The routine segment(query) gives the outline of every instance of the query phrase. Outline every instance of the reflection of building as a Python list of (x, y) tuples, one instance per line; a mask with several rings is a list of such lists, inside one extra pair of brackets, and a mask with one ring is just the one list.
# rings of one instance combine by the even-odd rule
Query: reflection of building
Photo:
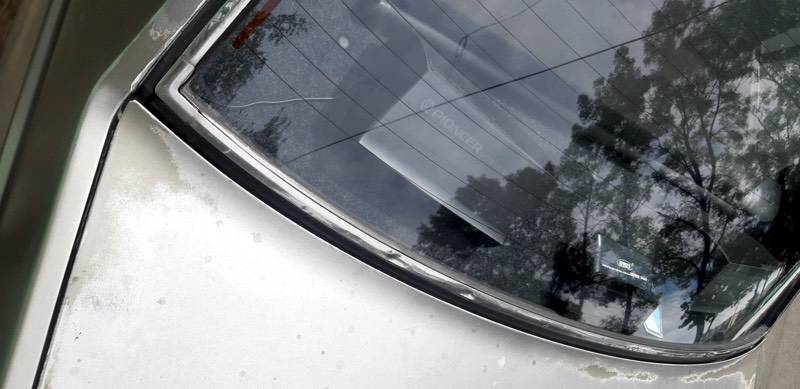
[[(709, 328), (701, 337), (701, 341), (712, 341), (716, 339), (731, 339), (737, 330), (744, 324), (779, 277), (782, 269), (780, 265), (763, 245), (748, 235), (732, 233), (719, 241), (719, 246), (727, 262), (704, 286), (702, 290), (689, 301), (688, 313), (702, 313), (711, 317)], [(716, 323), (717, 327), (711, 327)]]
[(691, 302), (690, 311), (719, 315), (732, 306), (739, 304), (749, 296), (754, 298), (761, 294), (775, 279), (779, 268), (759, 268), (733, 263), (729, 263), (717, 274)]
[[(700, 343), (717, 342), (733, 338), (738, 331), (743, 327), (752, 316), (753, 312), (760, 307), (762, 300), (765, 295), (766, 287), (761, 287), (750, 294), (751, 298), (739, 300), (732, 306), (713, 318), (710, 324), (710, 328), (704, 333), (700, 339)], [(719, 320), (723, 320), (717, 326), (712, 326)], [(740, 302), (743, 306), (739, 306)]]

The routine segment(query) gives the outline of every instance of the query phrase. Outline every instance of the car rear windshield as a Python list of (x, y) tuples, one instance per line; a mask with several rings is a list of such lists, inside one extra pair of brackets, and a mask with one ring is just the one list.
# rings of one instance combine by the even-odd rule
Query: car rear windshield
[(199, 64), (182, 91), (202, 111), (337, 212), (409, 256), (436, 263), (500, 298), (544, 308), (556, 316), (619, 334), (673, 343), (702, 344), (730, 341), (750, 330), (752, 319), (794, 271), (800, 246), (796, 215), (800, 215), (800, 61), (800, 7), (791, 0), (652, 0), (264, 0), (245, 11)]

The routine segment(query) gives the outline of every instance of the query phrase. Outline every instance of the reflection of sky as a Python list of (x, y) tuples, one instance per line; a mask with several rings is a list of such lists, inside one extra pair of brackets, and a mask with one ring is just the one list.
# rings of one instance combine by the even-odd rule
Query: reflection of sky
[[(305, 32), (277, 44), (264, 40), (258, 50), (266, 63), (253, 77), (257, 82), (247, 83), (238, 91), (234, 104), (265, 98), (275, 100), (300, 97), (332, 97), (336, 101), (307, 104), (298, 103), (275, 107), (264, 106), (253, 109), (268, 117), (280, 113), (291, 118), (291, 136), (286, 138), (279, 154), (281, 160), (287, 161), (347, 136), (409, 116), (410, 111), (419, 111), (418, 104), (427, 100), (439, 104), (444, 97), (453, 98), (466, 91), (476, 91), (476, 85), (494, 85), (510, 78), (504, 64), (531, 63), (515, 72), (542, 68), (540, 61), (550, 50), (537, 55), (517, 37), (532, 34), (524, 31), (509, 35), (514, 30), (501, 23), (478, 32), (462, 64), (453, 69), (444, 57), (456, 50), (454, 39), (467, 30), (462, 25), (466, 17), (453, 11), (448, 3), (420, 5), (405, 8), (403, 2), (396, 3), (414, 14), (403, 16), (403, 22), (384, 25), (373, 24), (376, 16), (365, 10), (355, 15), (341, 3), (303, 3), (285, 2), (278, 11), (297, 15), (312, 21)], [(451, 186), (439, 181), (439, 199), (447, 199), (472, 176), (501, 177), (529, 165), (540, 167), (549, 161), (557, 161), (570, 141), (571, 126), (577, 119), (573, 109), (578, 93), (591, 93), (591, 82), (599, 74), (597, 61), (610, 63), (612, 55), (606, 53), (592, 57), (593, 65), (579, 61), (525, 80), (494, 89), (487, 95), (480, 94), (437, 108), (438, 119), (425, 112), (419, 116), (423, 121), (408, 117), (388, 127), (409, 145), (457, 179)], [(551, 30), (551, 25), (568, 23), (557, 19), (579, 17), (575, 10), (545, 4), (542, 12), (526, 10), (539, 26), (548, 30), (553, 45), (563, 45), (556, 51), (561, 52), (572, 45)], [(422, 43), (433, 45), (426, 51), (428, 66), (420, 67), (414, 50), (401, 51), (386, 38), (403, 34), (402, 29), (416, 30), (423, 38)], [(452, 131), (453, 125), (481, 146), (480, 153), (462, 143)], [(365, 29), (341, 29), (343, 17), (355, 25), (366, 23), (381, 32), (372, 35)], [(345, 49), (335, 40), (340, 34), (353, 43)], [(601, 38), (583, 50), (601, 50)], [(424, 177), (407, 173), (406, 178), (421, 183)], [(375, 59), (395, 55), (393, 60), (377, 64)], [(526, 18), (524, 13), (513, 13), (509, 20)], [(519, 55), (520, 62), (504, 60)], [(315, 112), (322, 116), (311, 122)], [(437, 29), (427, 27), (435, 22)], [(493, 13), (503, 12), (490, 7)]]
[[(333, 23), (347, 16), (357, 24), (365, 18), (356, 19), (339, 2), (323, 3), (312, 2), (307, 6), (300, 8), (292, 2), (285, 2), (279, 10), (298, 14), (320, 23), (322, 28), (312, 23), (308, 32), (289, 39), (293, 44), (275, 44), (264, 42), (261, 50), (270, 69), (260, 70), (257, 79), (267, 79), (272, 69), (280, 74), (283, 81), (287, 82), (298, 95), (305, 97), (335, 96), (337, 92), (336, 84), (353, 71), (353, 60), (326, 35), (333, 37), (343, 33), (353, 45), (346, 50), (364, 64), (366, 57), (358, 57), (371, 46), (381, 45), (378, 39), (382, 37), (365, 33), (363, 28), (340, 32), (342, 23)], [(526, 80), (522, 83), (500, 88), (491, 92), (491, 102), (508, 106), (504, 109), (496, 109), (494, 120), (505, 118), (522, 126), (524, 137), (516, 136), (513, 140), (524, 148), (527, 141), (529, 148), (541, 144), (553, 150), (538, 161), (556, 160), (557, 154), (566, 147), (569, 141), (570, 127), (577, 119), (574, 112), (577, 93), (591, 93), (591, 82), (607, 69), (596, 63), (603, 62), (610, 66), (611, 58), (609, 54), (592, 57), (592, 67), (580, 61)], [(355, 98), (360, 108), (355, 110), (385, 123), (407, 115), (412, 110), (419, 110), (412, 104), (413, 97), (407, 100), (396, 90), (388, 90), (383, 95), (373, 93), (361, 101), (351, 93), (348, 97)], [(479, 31), (474, 40), (484, 43), (478, 45), (478, 60), (488, 61), (496, 67), (528, 61), (506, 61), (509, 55), (526, 52), (516, 41), (511, 46), (508, 39), (498, 39), (497, 34), (488, 29)], [(449, 31), (453, 40), (468, 27), (458, 27), (451, 20), (464, 21), (465, 17), (450, 9), (450, 3), (440, 2), (441, 7), (427, 13), (420, 11), (419, 6), (407, 9), (438, 22), (446, 19), (441, 16), (435, 17), (429, 16), (446, 13), (451, 16), (445, 20), (452, 24), (449, 29), (437, 25), (437, 30)], [(564, 9), (564, 3), (559, 6), (547, 5), (553, 2), (544, 2), (534, 7), (544, 20), (550, 20), (552, 25), (565, 25), (566, 20), (559, 21), (558, 17), (571, 18), (580, 17), (574, 9)], [(237, 97), (245, 101), (269, 98), (273, 96), (264, 96), (264, 92), (284, 88), (267, 88), (254, 83), (244, 87)], [(372, 100), (403, 99), (403, 104), (393, 104), (390, 111), (373, 110), (368, 106)], [(437, 90), (428, 94), (438, 102), (437, 93), (452, 96), (429, 82)], [(400, 57), (395, 72), (408, 68), (401, 64), (408, 59)], [(499, 3), (487, 7), (495, 13), (502, 13)], [(495, 84), (511, 76), (492, 75)], [(558, 50), (547, 50), (548, 55), (565, 52), (561, 46)], [(436, 51), (428, 54), (448, 54), (440, 50), (446, 50), (439, 46)], [(463, 86), (471, 81), (461, 78), (462, 89), (474, 90)], [(566, 45), (560, 39), (548, 39), (555, 44)], [(394, 50), (380, 54), (403, 54)], [(535, 102), (524, 107), (519, 106), (521, 102)], [(333, 120), (333, 124), (343, 127), (343, 123)], [(508, 34), (509, 29), (503, 27), (501, 33)], [(365, 76), (369, 72), (376, 73), (367, 66)], [(554, 82), (542, 82), (551, 78), (554, 74)], [(314, 10), (313, 14), (305, 14), (305, 10)], [(505, 47), (504, 51), (497, 53), (497, 48)], [(570, 80), (571, 85), (564, 84), (562, 80)], [(523, 13), (510, 19), (523, 18)], [(532, 35), (523, 31), (518, 36)], [(540, 27), (545, 23), (537, 17)], [(532, 60), (536, 62), (543, 56), (538, 56)], [(327, 42), (323, 48), (318, 42)], [(491, 54), (484, 46), (496, 52)], [(343, 128), (343, 132), (350, 132), (348, 128)], [(510, 3), (505, 8), (514, 8)], [(559, 94), (563, 94), (564, 98), (558, 99)], [(505, 125), (506, 129), (516, 127)], [(608, 7), (600, 7), (609, 11)]]
[[(679, 328), (683, 321), (684, 310), (680, 307), (689, 297), (694, 287), (693, 282), (685, 288), (680, 287), (671, 281), (668, 281), (656, 289), (657, 293), (661, 294), (660, 302), (662, 323), (662, 331), (665, 341), (680, 343), (694, 343), (696, 332), (695, 328)], [(656, 338), (646, 332), (643, 325), (637, 331), (634, 335), (646, 338)], [(649, 311), (643, 319), (641, 323), (653, 312)]]

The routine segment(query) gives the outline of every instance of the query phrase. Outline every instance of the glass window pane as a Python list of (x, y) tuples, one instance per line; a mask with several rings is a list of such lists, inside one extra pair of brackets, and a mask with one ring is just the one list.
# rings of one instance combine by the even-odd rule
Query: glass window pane
[(199, 65), (182, 93), (316, 195), (405, 253), (443, 264), (461, 276), (478, 282), (500, 297), (511, 296), (548, 309), (563, 317), (624, 335), (685, 344), (706, 344), (732, 340), (797, 264), (799, 245), (794, 238), (800, 186), (800, 104), (800, 13), (791, 1), (736, 0), (716, 3), (700, 0), (642, 2), (567, 0), (439, 0), (424, 2), (400, 0), (263, 0), (228, 31)]

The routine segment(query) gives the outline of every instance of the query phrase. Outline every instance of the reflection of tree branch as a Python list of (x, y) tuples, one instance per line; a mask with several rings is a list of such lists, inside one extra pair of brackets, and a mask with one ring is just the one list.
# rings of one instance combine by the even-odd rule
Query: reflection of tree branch
[[(691, 172), (692, 168), (686, 160), (682, 154), (676, 154), (674, 149), (670, 147), (662, 145), (660, 138), (657, 143), (659, 149), (667, 154), (671, 159), (675, 161), (683, 167), (687, 172)], [(668, 177), (664, 174), (660, 174), (664, 177), (669, 181), (676, 187), (680, 189), (685, 193), (699, 202), (699, 197), (695, 197), (692, 193), (676, 183), (672, 179)]]
[(294, 35), (299, 32), (308, 32), (307, 21), (303, 16), (298, 17), (296, 12), (291, 14), (283, 14), (271, 15), (267, 20), (269, 24), (267, 25), (270, 30), (266, 40), (277, 44), (288, 37)]
[[(716, 107), (710, 125), (706, 128), (706, 132), (704, 137), (711, 164), (711, 173), (709, 179), (709, 184), (707, 188), (709, 191), (713, 191), (716, 178), (717, 158), (713, 150), (713, 146), (711, 143), (711, 139), (716, 121), (718, 117), (721, 105), (722, 87), (721, 80), (717, 79)], [(701, 114), (700, 117), (701, 123), (704, 123), (703, 117)]]
[[(768, 66), (764, 66), (760, 69), (763, 71), (759, 74), (762, 78), (765, 73), (767, 79), (771, 80), (777, 86), (778, 90), (785, 90), (785, 83), (777, 80), (768, 70)], [(703, 18), (717, 35), (725, 42), (726, 42), (725, 38), (717, 29), (712, 22), (708, 21), (708, 16), (704, 14)], [(800, 109), (800, 104), (797, 103), (798, 99), (789, 96), (788, 101)], [(757, 119), (763, 128), (767, 128), (761, 120), (754, 113), (752, 116), (757, 118)], [(733, 47), (729, 44), (726, 43), (729, 49), (733, 50)], [(798, 81), (790, 76), (795, 83), (799, 85)], [(785, 66), (779, 62), (780, 66), (786, 70)], [(796, 142), (787, 139), (787, 141), (797, 144)], [(701, 55), (700, 51), (695, 48), (696, 52)], [(688, 42), (694, 49), (694, 45), (689, 41)], [(741, 22), (741, 18), (737, 16), (737, 17)], [(763, 47), (763, 42), (759, 44)], [(777, 124), (772, 123), (774, 127)], [(779, 124), (776, 128), (780, 128)], [(734, 14), (736, 11), (734, 8)], [(785, 92), (783, 96), (786, 96)], [(739, 85), (743, 82), (742, 80)], [(730, 66), (733, 67), (733, 64)]]
[(726, 217), (725, 216), (725, 221), (723, 225), (723, 227), (718, 239), (715, 240), (714, 245), (711, 250), (710, 252), (711, 256), (719, 246), (719, 244), (725, 236), (728, 224), (729, 224), (730, 218)]
[(708, 235), (707, 234), (704, 230), (693, 223), (683, 218), (679, 217), (672, 217), (664, 213), (660, 212), (658, 212), (659, 215), (665, 218), (673, 220), (686, 225), (691, 228), (704, 235)]
[(690, 260), (686, 258), (673, 256), (674, 257), (668, 257), (664, 259), (667, 260), (679, 260), (679, 261), (687, 263), (693, 267), (698, 275), (700, 274), (700, 267), (696, 264)]
[(656, 175), (655, 173), (656, 179), (659, 175), (662, 179), (670, 184), (680, 192), (684, 194), (688, 197), (696, 201), (700, 201), (698, 197), (696, 197), (694, 193), (683, 186), (674, 181), (671, 177), (667, 176), (665, 173), (655, 170)]
[(681, 139), (684, 143), (686, 148), (686, 153), (684, 153), (691, 168), (687, 172), (692, 179), (698, 187), (703, 187), (703, 178), (701, 173), (699, 169), (699, 165), (694, 157), (695, 153), (691, 145), (691, 141), (689, 135), (689, 130), (685, 122), (683, 124), (682, 122), (683, 130), (678, 132)]

